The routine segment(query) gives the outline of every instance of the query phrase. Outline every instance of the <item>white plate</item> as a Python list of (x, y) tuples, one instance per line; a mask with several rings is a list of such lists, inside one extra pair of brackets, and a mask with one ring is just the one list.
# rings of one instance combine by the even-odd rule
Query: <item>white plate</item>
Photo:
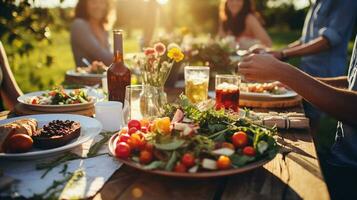
[(74, 70), (68, 70), (66, 73), (66, 75), (77, 77), (81, 77), (96, 78), (103, 78), (107, 76), (105, 74), (101, 74), (87, 73), (81, 73), (77, 72)]
[(51, 149), (42, 150), (34, 148), (30, 151), (25, 153), (0, 153), (0, 159), (3, 158), (22, 160), (35, 159), (46, 157), (54, 155), (57, 155), (62, 152), (67, 151), (82, 144), (83, 143), (93, 138), (99, 134), (102, 130), (102, 126), (100, 122), (96, 119), (83, 116), (79, 115), (63, 114), (46, 114), (42, 115), (31, 115), (13, 118), (8, 119), (0, 121), (0, 125), (6, 124), (19, 119), (28, 118), (32, 118), (37, 120), (39, 124), (39, 128), (53, 120), (70, 120), (79, 122), (81, 125), (81, 132), (79, 137), (73, 140), (69, 143), (63, 146)]
[[(16, 99), (21, 103), (24, 104), (29, 107), (33, 108), (37, 110), (40, 108), (46, 109), (47, 108), (60, 108), (81, 107), (85, 107), (93, 105), (95, 102), (97, 97), (93, 96), (90, 96), (90, 97), (94, 99), (90, 102), (86, 103), (73, 104), (55, 105), (49, 105), (31, 104), (26, 101), (31, 97), (40, 96), (43, 94), (49, 92), (47, 91), (39, 91), (37, 92), (28, 93), (23, 95), (22, 95)], [(68, 93), (74, 90), (66, 89), (65, 92)], [(89, 96), (89, 94), (87, 95)]]

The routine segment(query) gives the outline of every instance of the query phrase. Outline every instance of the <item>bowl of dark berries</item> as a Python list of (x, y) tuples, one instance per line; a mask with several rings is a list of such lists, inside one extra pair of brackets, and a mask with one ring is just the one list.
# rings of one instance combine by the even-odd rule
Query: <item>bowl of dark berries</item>
[(43, 128), (39, 129), (32, 137), (34, 141), (34, 146), (41, 149), (49, 149), (59, 147), (67, 144), (80, 136), (81, 128), (81, 126), (79, 122), (68, 120), (62, 121), (64, 120), (54, 120), (43, 126)]

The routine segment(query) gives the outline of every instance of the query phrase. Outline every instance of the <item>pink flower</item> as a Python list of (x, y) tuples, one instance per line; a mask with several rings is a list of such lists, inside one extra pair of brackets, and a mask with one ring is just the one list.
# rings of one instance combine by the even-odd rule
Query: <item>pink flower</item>
[(155, 49), (150, 47), (148, 49), (147, 47), (144, 51), (144, 54), (147, 56), (153, 55), (155, 53)]
[(163, 43), (159, 42), (160, 43), (156, 43), (154, 46), (155, 51), (160, 55), (163, 55), (165, 53), (166, 49), (165, 45)]

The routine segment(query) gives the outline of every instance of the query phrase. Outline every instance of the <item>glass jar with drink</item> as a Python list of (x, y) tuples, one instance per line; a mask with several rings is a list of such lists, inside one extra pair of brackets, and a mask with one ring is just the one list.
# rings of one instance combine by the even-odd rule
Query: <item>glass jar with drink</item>
[(236, 112), (238, 112), (239, 108), (239, 98), (240, 92), (239, 87), (241, 80), (240, 76), (234, 75), (216, 75), (215, 85), (216, 99), (216, 109), (225, 109), (232, 110)]
[(193, 103), (198, 103), (207, 100), (208, 95), (209, 75), (209, 67), (201, 66), (187, 66), (186, 65), (184, 74), (185, 78), (185, 93), (189, 100)]

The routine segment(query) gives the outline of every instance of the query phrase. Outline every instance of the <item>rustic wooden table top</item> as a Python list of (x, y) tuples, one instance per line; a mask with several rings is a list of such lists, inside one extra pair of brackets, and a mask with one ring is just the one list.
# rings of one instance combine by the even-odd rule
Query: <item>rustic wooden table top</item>
[[(237, 199), (329, 199), (329, 194), (320, 169), (314, 144), (311, 136), (307, 130), (303, 131), (290, 130), (279, 133), (278, 142), (282, 147), (279, 154), (273, 160), (262, 167), (244, 174), (213, 179), (196, 180), (178, 179), (144, 173), (126, 166), (122, 166), (107, 182), (102, 189), (94, 198), (95, 200), (128, 199), (151, 199), (155, 200), (168, 199), (183, 199), (187, 200), (192, 199), (196, 200), (217, 199), (224, 199), (224, 200)], [(180, 90), (167, 90), (170, 101), (174, 100), (180, 92)], [(303, 112), (302, 108), (293, 108), (284, 111), (290, 111), (290, 110)]]

